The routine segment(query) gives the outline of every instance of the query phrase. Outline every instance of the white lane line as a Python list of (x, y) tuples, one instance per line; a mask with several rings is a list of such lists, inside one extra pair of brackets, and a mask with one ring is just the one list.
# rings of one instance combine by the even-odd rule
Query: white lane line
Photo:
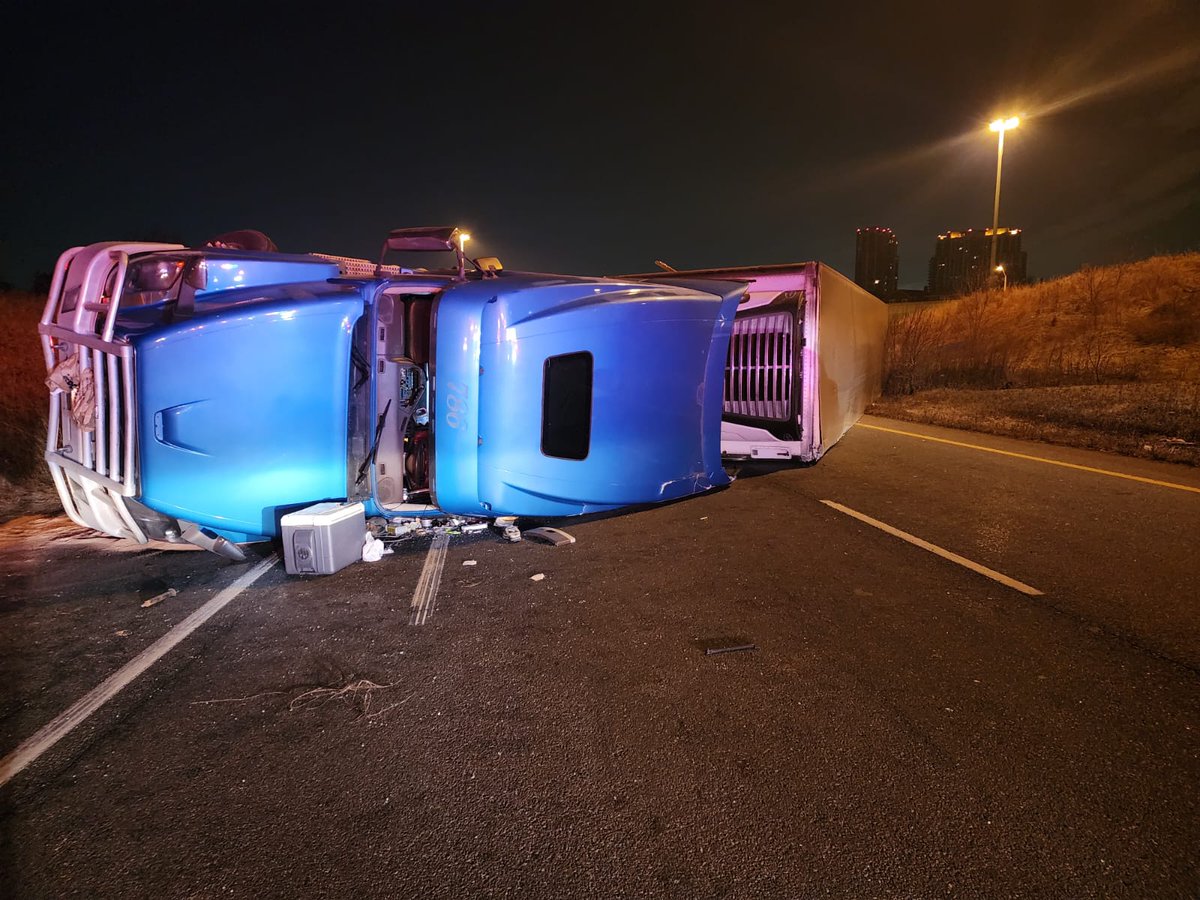
[(89, 717), (106, 702), (155, 663), (268, 571), (279, 559), (273, 555), (263, 560), (166, 633), (132, 660), (54, 719), (0, 761), (0, 787), (4, 784)]
[(857, 427), (911, 437), (927, 441), (965, 448), (1087, 472), (1189, 492), (1200, 493), (1200, 488), (1187, 485), (1139, 476), (1088, 466), (975, 444), (957, 441), (924, 434), (865, 423), (860, 421)]
[(427, 554), (411, 603), (410, 625), (423, 625), (432, 614), (436, 605), (437, 594), (445, 561), (449, 538), (447, 534), (436, 534)]
[(1029, 596), (1042, 596), (1043, 592), (1024, 583), (923, 540), (911, 534), (830, 500), (822, 500), (821, 503), (928, 551)]

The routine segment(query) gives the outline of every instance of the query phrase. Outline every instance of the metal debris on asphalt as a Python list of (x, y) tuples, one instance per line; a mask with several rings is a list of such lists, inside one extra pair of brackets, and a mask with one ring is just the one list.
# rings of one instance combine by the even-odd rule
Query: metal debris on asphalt
[(749, 651), (758, 650), (757, 645), (742, 638), (716, 638), (699, 641), (699, 645), (703, 648), (705, 655), (714, 655), (732, 652)]
[(368, 524), (375, 535), (389, 545), (408, 540), (444, 534), (454, 535), (475, 533), (485, 530), (489, 525), (488, 521), (479, 519), (459, 516), (438, 516), (430, 518), (396, 519), (388, 521), (381, 519), (371, 519)]

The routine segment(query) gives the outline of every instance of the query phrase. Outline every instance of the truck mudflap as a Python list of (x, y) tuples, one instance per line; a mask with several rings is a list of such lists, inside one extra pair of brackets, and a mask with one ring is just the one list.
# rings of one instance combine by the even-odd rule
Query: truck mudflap
[(112, 338), (130, 254), (181, 248), (174, 244), (112, 242), (72, 248), (59, 256), (39, 328), (50, 396), (45, 458), (67, 515), (81, 526), (142, 543), (149, 540), (144, 523), (130, 508), (138, 490), (137, 448), (132, 346)]

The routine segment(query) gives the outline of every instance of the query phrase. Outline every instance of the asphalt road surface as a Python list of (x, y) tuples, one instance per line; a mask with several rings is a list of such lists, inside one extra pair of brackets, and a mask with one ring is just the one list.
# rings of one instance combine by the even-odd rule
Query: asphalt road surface
[[(562, 524), (578, 541), (562, 548), (485, 536), (451, 537), (426, 623), (410, 624), (413, 594), (436, 573), (428, 539), (326, 578), (302, 580), (195, 552), (129, 548), (58, 523), (11, 522), (3, 530), (4, 599), (0, 608), (0, 754), (8, 754), (214, 598), (228, 603), (0, 787), (0, 889), (14, 897), (1062, 897), (1197, 897), (1200, 876), (1200, 473), (1186, 468), (867, 418), (815, 467), (742, 470), (729, 490), (624, 516)], [(147, 609), (140, 602), (169, 588), (179, 593)], [(896, 535), (896, 530), (961, 558), (954, 560)], [(756, 649), (706, 654), (741, 643)]]

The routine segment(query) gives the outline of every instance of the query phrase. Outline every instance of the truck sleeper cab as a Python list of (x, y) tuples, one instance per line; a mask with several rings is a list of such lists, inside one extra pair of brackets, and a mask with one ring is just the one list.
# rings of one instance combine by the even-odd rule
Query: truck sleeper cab
[(722, 369), (741, 286), (687, 281), (671, 284), (505, 272), (492, 261), (468, 271), (457, 231), (446, 228), (393, 231), (384, 251), (453, 251), (455, 264), (441, 271), (332, 257), (144, 244), (104, 244), (70, 250), (59, 259), (40, 329), (47, 368), (55, 377), (45, 455), (67, 513), (81, 525), (136, 540), (186, 540), (237, 557), (235, 544), (276, 537), (281, 515), (322, 500), (361, 500), (373, 516), (562, 516), (672, 499), (728, 483), (719, 456)]

